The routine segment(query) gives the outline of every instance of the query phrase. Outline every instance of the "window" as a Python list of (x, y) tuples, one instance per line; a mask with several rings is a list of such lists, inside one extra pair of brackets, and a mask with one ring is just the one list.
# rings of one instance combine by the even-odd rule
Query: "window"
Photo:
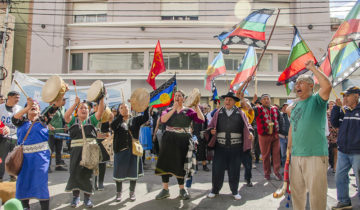
[(283, 72), (286, 66), (288, 58), (288, 55), (280, 54), (278, 54), (278, 72)]
[(73, 6), (74, 23), (91, 22), (106, 22), (107, 18), (107, 4), (105, 3), (74, 3)]
[(72, 53), (71, 56), (71, 70), (82, 70), (83, 68), (83, 53)]
[(198, 20), (198, 16), (162, 16), (162, 18), (161, 16), (162, 20)]
[[(272, 54), (267, 54), (265, 53), (257, 70), (257, 71), (262, 72), (270, 72), (274, 70), (272, 68), (273, 66)], [(257, 56), (258, 56), (258, 60), (259, 62), (260, 55), (262, 55), (258, 53)]]
[[(208, 53), (188, 52), (172, 52), (170, 53), (163, 53), (163, 57), (166, 69), (169, 70), (206, 70), (208, 65)], [(149, 67), (151, 68), (152, 63), (153, 59), (154, 53), (150, 53), (150, 62)]]
[(103, 71), (111, 71), (132, 70), (138, 70), (143, 69), (144, 63), (144, 53), (142, 52), (133, 52), (131, 53), (90, 53), (89, 56), (89, 69), (102, 72)]
[(237, 71), (238, 68), (243, 58), (244, 54), (245, 53), (236, 53), (232, 54), (225, 55), (224, 53), (224, 59), (225, 65), (227, 70), (231, 71), (232, 70)]
[(195, 21), (193, 20), (198, 20), (199, 12), (199, 0), (181, 0), (183, 1), (175, 0), (161, 0), (161, 19), (164, 20), (190, 20)]

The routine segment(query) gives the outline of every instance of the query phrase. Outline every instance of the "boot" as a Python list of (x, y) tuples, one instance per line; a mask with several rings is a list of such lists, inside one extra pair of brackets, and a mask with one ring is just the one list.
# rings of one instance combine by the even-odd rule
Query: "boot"
[(206, 166), (208, 165), (203, 165), (203, 170), (206, 171), (210, 171), (210, 169)]

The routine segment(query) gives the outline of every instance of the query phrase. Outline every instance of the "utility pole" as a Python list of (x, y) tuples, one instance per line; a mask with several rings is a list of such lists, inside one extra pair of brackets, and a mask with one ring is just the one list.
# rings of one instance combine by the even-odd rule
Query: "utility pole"
[[(10, 89), (12, 76), (12, 69), (13, 49), (13, 45), (14, 39), (13, 32), (15, 20), (13, 16), (9, 14), (11, 3), (10, 1), (6, 1), (7, 5), (6, 6), (6, 10), (5, 17), (1, 18), (2, 20), (3, 18), (3, 24), (2, 28), (4, 28), (3, 32), (2, 33), (1, 47), (0, 68), (0, 80), (2, 80), (1, 87), (1, 92), (4, 96)], [(7, 30), (11, 30), (10, 34)], [(9, 20), (10, 18), (11, 22), (9, 24)], [(5, 3), (4, 0), (3, 3)]]

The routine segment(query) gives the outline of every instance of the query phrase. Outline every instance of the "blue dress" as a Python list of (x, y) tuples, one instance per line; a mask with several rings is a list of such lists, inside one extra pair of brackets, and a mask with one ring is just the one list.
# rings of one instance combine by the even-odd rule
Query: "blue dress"
[[(48, 171), (50, 160), (50, 152), (47, 145), (48, 137), (48, 130), (46, 125), (41, 123), (40, 121), (36, 121), (33, 126), (24, 144), (24, 155), (23, 164), (16, 183), (16, 199), (28, 199), (33, 198), (43, 200), (49, 199), (48, 180)], [(22, 143), (25, 136), (27, 132), (31, 125), (30, 121), (24, 120), (26, 121), (19, 121), (16, 123), (18, 127), (17, 131), (18, 141), (18, 145)]]

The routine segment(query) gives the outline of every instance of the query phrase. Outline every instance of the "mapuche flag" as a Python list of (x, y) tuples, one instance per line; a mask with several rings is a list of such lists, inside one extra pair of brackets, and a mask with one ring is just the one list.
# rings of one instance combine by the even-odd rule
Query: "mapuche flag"
[(234, 88), (236, 85), (241, 83), (245, 81), (248, 77), (252, 76), (254, 71), (257, 64), (257, 57), (255, 49), (253, 46), (249, 46), (247, 51), (246, 52), (242, 61), (238, 68), (237, 73), (232, 81), (230, 85), (230, 90), (234, 90)]
[(325, 56), (323, 57), (321, 67), (322, 71), (328, 76), (332, 75), (332, 83), (333, 87), (339, 84), (345, 79), (358, 69), (360, 68), (360, 51), (358, 46), (355, 41), (360, 39), (360, 22), (359, 18), (360, 6), (360, 1), (358, 0), (346, 17), (343, 23), (339, 27), (329, 44), (327, 52)]
[(154, 56), (150, 72), (146, 81), (152, 86), (155, 91), (156, 88), (155, 77), (166, 70), (163, 58), (163, 56), (159, 40), (158, 41), (158, 42), (155, 49)]
[(222, 50), (225, 54), (229, 53), (227, 45), (236, 44), (243, 44), (257, 47), (261, 48), (265, 48), (265, 34), (266, 24), (269, 17), (273, 14), (274, 10), (272, 9), (262, 9), (253, 12), (238, 24), (234, 26), (232, 30), (228, 32), (222, 32), (220, 35), (216, 36), (222, 43)]
[(217, 76), (225, 74), (226, 72), (225, 62), (224, 61), (222, 52), (219, 52), (219, 53), (215, 58), (212, 63), (208, 66), (205, 77), (205, 88), (210, 91), (211, 91), (211, 83)]
[(354, 6), (348, 14), (344, 20), (344, 22), (340, 25), (329, 44), (329, 48), (343, 43), (359, 40), (360, 38), (360, 21), (359, 17), (360, 9), (360, 0), (358, 0)]
[(298, 76), (308, 71), (305, 66), (305, 63), (310, 60), (312, 60), (317, 65), (317, 61), (313, 54), (305, 42), (302, 38), (296, 27), (294, 25), (294, 37), (293, 39), (291, 51), (289, 55), (285, 69), (279, 77), (278, 80), (277, 85), (287, 85), (290, 81), (295, 81)]
[(360, 50), (357, 44), (354, 41), (343, 44), (337, 45), (328, 49), (328, 54), (327, 59), (324, 63), (324, 72), (330, 72), (333, 78), (332, 82), (332, 86), (334, 87), (339, 84), (353, 73), (360, 68)]
[(174, 97), (175, 90), (176, 86), (176, 75), (174, 75), (171, 79), (167, 81), (163, 84), (157, 89), (150, 93), (150, 103), (149, 105), (155, 108), (157, 108), (167, 106), (173, 101)]

